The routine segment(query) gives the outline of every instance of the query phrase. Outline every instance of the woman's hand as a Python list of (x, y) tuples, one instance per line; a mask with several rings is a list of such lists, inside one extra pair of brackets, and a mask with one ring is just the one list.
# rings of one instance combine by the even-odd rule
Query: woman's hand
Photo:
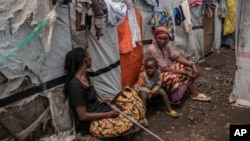
[(192, 65), (192, 71), (194, 75), (195, 78), (199, 77), (199, 72), (196, 66), (197, 65)]
[(187, 76), (194, 78), (195, 76), (195, 75), (192, 70), (185, 70)]
[(119, 116), (119, 112), (113, 109), (110, 111), (109, 112), (108, 116), (109, 114), (109, 118), (117, 118)]

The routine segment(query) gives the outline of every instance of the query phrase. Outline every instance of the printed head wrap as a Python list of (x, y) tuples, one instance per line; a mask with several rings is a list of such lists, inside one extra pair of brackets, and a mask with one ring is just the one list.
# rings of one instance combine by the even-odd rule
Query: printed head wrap
[(159, 35), (164, 35), (164, 34), (168, 36), (169, 38), (169, 31), (166, 27), (160, 26), (161, 27), (157, 27), (154, 32), (154, 37), (158, 36)]

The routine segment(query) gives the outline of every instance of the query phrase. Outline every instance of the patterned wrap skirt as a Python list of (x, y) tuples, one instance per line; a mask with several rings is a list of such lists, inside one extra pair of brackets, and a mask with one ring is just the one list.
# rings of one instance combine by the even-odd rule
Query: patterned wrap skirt
[[(145, 117), (145, 108), (140, 98), (137, 93), (133, 90), (129, 88), (124, 88), (124, 90), (116, 96), (113, 100), (113, 102), (116, 106), (118, 108), (125, 114), (141, 125), (146, 126), (148, 125), (147, 119)], [(90, 133), (94, 136), (100, 138), (107, 138), (116, 137), (121, 135), (129, 130), (134, 124), (134, 123), (125, 117), (121, 114), (116, 118), (110, 118), (93, 121), (91, 122), (90, 129)]]
[[(194, 79), (192, 79), (188, 76), (175, 73), (171, 72), (163, 72), (160, 77), (162, 85), (162, 86), (166, 91), (167, 92), (169, 97), (171, 101), (176, 101), (180, 100), (183, 96), (189, 85), (193, 83)], [(188, 70), (192, 69), (190, 67), (186, 67), (183, 65), (179, 63), (175, 63), (170, 66), (170, 68), (177, 70)]]

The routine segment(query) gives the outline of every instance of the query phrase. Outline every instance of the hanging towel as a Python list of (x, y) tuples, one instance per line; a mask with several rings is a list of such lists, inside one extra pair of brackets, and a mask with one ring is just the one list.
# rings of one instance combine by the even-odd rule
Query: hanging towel
[(191, 20), (189, 7), (188, 0), (184, 0), (184, 1), (181, 5), (183, 11), (184, 17), (185, 15), (185, 20), (183, 22), (185, 30), (186, 34), (187, 33), (192, 30), (192, 25)]
[(141, 36), (141, 31), (139, 26), (137, 22), (136, 8), (135, 7), (133, 0), (126, 0), (126, 4), (128, 8), (127, 12), (128, 20), (129, 28), (131, 33), (132, 39), (132, 43), (133, 47), (136, 47), (136, 43), (139, 42), (141, 42), (142, 41)]
[(127, 9), (127, 8), (126, 4), (119, 2), (114, 2), (111, 0), (104, 0), (106, 4), (107, 8), (107, 10), (106, 23), (110, 23), (109, 24), (114, 26), (118, 25), (123, 22), (124, 19), (126, 15)]

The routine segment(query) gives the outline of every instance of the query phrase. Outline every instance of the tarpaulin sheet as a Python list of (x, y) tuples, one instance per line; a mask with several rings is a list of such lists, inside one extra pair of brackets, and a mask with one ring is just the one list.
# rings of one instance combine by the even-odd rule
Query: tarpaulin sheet
[(249, 13), (250, 11), (249, 6), (250, 8), (250, 1), (246, 0), (242, 0), (244, 1), (237, 1), (237, 18), (236, 39), (236, 57), (237, 69), (236, 71), (234, 84), (233, 93), (237, 98), (236, 103), (242, 105), (244, 105), (250, 107), (250, 75), (249, 70), (250, 72), (250, 37), (250, 33), (249, 29), (250, 17)]
[[(109, 26), (105, 24), (102, 29), (103, 29), (103, 31), (104, 35), (99, 38), (101, 39), (97, 40), (91, 33), (95, 33), (94, 28), (93, 26), (90, 33), (89, 38), (88, 50), (92, 59), (92, 64), (91, 69), (87, 70), (94, 73), (101, 69), (106, 68), (115, 63), (119, 61), (120, 61), (119, 50), (117, 30), (115, 26)], [(121, 85), (121, 72), (120, 65), (117, 66), (113, 68), (110, 67), (108, 71), (91, 78), (92, 83), (95, 88), (99, 94), (105, 98), (112, 98), (115, 96), (122, 90)], [(75, 26), (75, 13), (74, 4), (70, 2), (70, 12), (71, 26), (72, 40), (73, 48), (76, 47), (84, 47), (86, 39), (85, 29), (84, 31), (76, 31)]]
[[(56, 21), (53, 26), (54, 26), (51, 42), (51, 48), (49, 52), (45, 52), (44, 45), (42, 41), (45, 37), (43, 37), (42, 31), (37, 34), (26, 44), (5, 62), (0, 65), (0, 72), (10, 80), (13, 79), (22, 78), (27, 75), (31, 78), (36, 75), (37, 79), (33, 79), (33, 84), (38, 84), (60, 77), (64, 75), (63, 64), (64, 66), (64, 59), (65, 55), (68, 51), (72, 49), (71, 40), (70, 30), (69, 15), (68, 6), (64, 5), (60, 5), (57, 9), (58, 16)], [(35, 28), (31, 24), (31, 19), (27, 19), (20, 27), (18, 31), (15, 36), (11, 35), (9, 32), (1, 31), (0, 34), (0, 57), (1, 59), (26, 37)], [(6, 93), (0, 93), (3, 95), (11, 91), (3, 91)]]

